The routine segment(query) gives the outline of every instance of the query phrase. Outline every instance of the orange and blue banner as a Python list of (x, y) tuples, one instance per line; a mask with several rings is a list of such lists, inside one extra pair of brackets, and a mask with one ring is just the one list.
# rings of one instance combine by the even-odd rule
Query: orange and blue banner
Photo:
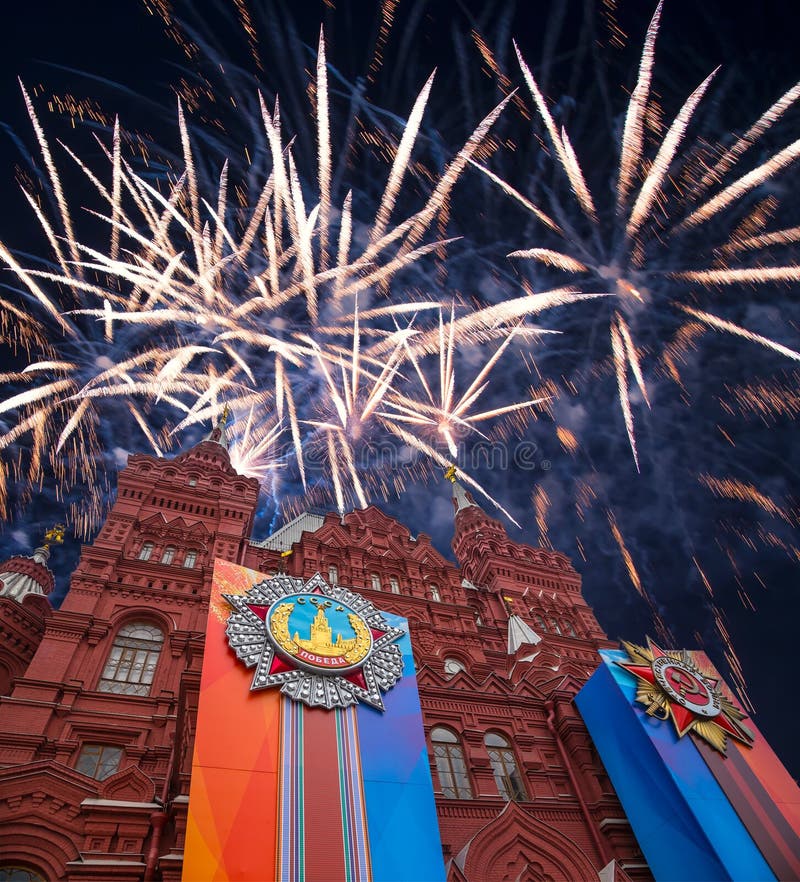
[(364, 704), (331, 710), (305, 706), (281, 694), (278, 688), (251, 691), (252, 675), (229, 647), (225, 631), (230, 608), (222, 595), (243, 594), (267, 576), (231, 563), (216, 561), (210, 602), (196, 732), (182, 882), (236, 880), (240, 882), (329, 882), (334, 879), (346, 882), (442, 882), (445, 877), (431, 778), (406, 620), (383, 612), (385, 622), (405, 632), (397, 642), (403, 657), (403, 677), (383, 697), (385, 712)]
[[(800, 878), (800, 791), (750, 719), (746, 724), (754, 736), (752, 747), (729, 737), (724, 755), (696, 736), (679, 736), (671, 720), (648, 714), (637, 700), (637, 678), (620, 665), (631, 662), (625, 651), (604, 650), (600, 667), (581, 690), (575, 700), (655, 879), (688, 882), (695, 880), (731, 880), (768, 882)], [(693, 653), (704, 669), (714, 671), (707, 658), (701, 653)]]

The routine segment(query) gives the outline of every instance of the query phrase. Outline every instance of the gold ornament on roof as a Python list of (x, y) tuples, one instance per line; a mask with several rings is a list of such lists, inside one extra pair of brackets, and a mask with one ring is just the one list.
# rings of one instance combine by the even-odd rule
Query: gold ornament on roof
[(59, 523), (46, 530), (44, 534), (44, 546), (48, 547), (52, 544), (62, 544), (64, 541), (66, 529), (64, 524)]

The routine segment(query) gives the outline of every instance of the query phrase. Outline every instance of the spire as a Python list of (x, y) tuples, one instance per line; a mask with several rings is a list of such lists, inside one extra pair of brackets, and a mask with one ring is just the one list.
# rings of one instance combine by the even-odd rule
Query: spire
[(0, 564), (0, 597), (6, 597), (20, 603), (29, 595), (49, 596), (55, 586), (55, 578), (47, 563), (50, 556), (50, 544), (60, 544), (64, 542), (65, 528), (64, 524), (58, 524), (44, 532), (44, 543), (35, 549), (32, 556), (15, 555)]
[(218, 420), (204, 440), (217, 443), (228, 451), (228, 441), (226, 431), (226, 426), (229, 414), (229, 405), (226, 403)]
[(475, 502), (470, 492), (465, 489), (458, 479), (456, 467), (452, 464), (445, 472), (445, 477), (453, 484), (453, 494), (452, 494), (454, 509), (456, 514), (462, 510), (471, 507), (480, 508)]

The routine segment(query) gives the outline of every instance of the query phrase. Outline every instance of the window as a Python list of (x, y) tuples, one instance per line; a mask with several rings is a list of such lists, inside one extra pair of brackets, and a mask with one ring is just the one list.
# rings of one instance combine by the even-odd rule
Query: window
[(573, 625), (571, 621), (567, 619), (562, 621), (562, 630), (563, 634), (574, 637), (577, 636)]
[(537, 625), (541, 632), (547, 632), (548, 630), (547, 625), (544, 619), (541, 615), (535, 615), (534, 617), (536, 625)]
[(508, 741), (502, 736), (496, 733), (487, 733), (484, 740), (488, 753), (499, 794), (507, 801), (522, 801), (526, 799), (524, 787), (518, 770), (513, 752)]
[(389, 581), (390, 583), (390, 588), (392, 593), (399, 594), (400, 592), (400, 588), (398, 580), (396, 577), (390, 577)]
[(443, 796), (452, 799), (472, 799), (472, 791), (467, 772), (462, 749), (456, 735), (448, 729), (437, 727), (431, 731), (431, 740), (433, 747), (433, 753)]
[(197, 486), (198, 481), (196, 477), (190, 477), (188, 481), (188, 486), (193, 487)]
[(329, 565), (328, 570), (328, 579), (329, 585), (334, 586), (338, 585), (338, 570), (337, 566), (333, 565)]
[(45, 877), (33, 870), (26, 868), (13, 865), (0, 866), (0, 882), (46, 882)]
[(460, 672), (466, 670), (464, 665), (456, 659), (451, 657), (449, 657), (444, 660), (444, 670), (445, 674), (451, 677)]
[(194, 568), (197, 558), (197, 552), (192, 550), (187, 552), (184, 558), (183, 564), (184, 568)]
[(139, 560), (146, 561), (150, 560), (153, 550), (154, 546), (152, 542), (145, 542), (142, 547), (139, 553)]
[(371, 573), (371, 584), (372, 590), (381, 591), (381, 585), (380, 576), (375, 573)]
[(122, 627), (116, 636), (98, 686), (98, 691), (143, 696), (149, 695), (155, 669), (163, 643), (163, 632), (156, 626), (142, 622), (136, 622)]
[(76, 766), (76, 770), (101, 782), (118, 771), (123, 751), (120, 747), (96, 744), (85, 744), (81, 749)]
[(440, 602), (441, 598), (438, 586), (435, 584), (430, 584), (429, 589), (430, 589), (431, 599), (436, 602)]
[(7, 665), (0, 663), (0, 696), (10, 695), (11, 689), (11, 685), (13, 677), (10, 669)]
[(556, 619), (552, 617), (551, 621), (552, 627), (554, 631), (557, 635), (562, 635), (561, 629)]
[(164, 551), (162, 555), (161, 562), (163, 564), (169, 565), (173, 563), (176, 548), (169, 546), (164, 549)]

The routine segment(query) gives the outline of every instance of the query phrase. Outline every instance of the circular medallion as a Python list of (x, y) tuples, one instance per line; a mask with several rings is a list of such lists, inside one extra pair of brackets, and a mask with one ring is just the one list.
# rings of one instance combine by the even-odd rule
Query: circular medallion
[(721, 708), (718, 695), (699, 673), (668, 656), (663, 656), (654, 660), (652, 665), (654, 677), (663, 690), (675, 701), (691, 710), (695, 714), (710, 718), (719, 715)]
[(678, 739), (691, 732), (725, 755), (728, 735), (747, 747), (753, 745), (754, 735), (743, 722), (746, 716), (723, 691), (719, 686), (720, 680), (714, 677), (708, 660), (703, 654), (682, 650), (664, 651), (648, 637), (648, 646), (644, 647), (622, 641), (629, 659), (615, 662), (634, 676), (636, 683), (636, 702), (645, 706), (645, 713), (660, 720), (672, 719)]
[(231, 608), (226, 627), (228, 642), (235, 654), (246, 666), (255, 668), (250, 690), (259, 690), (277, 687), (290, 698), (313, 707), (338, 708), (364, 702), (379, 710), (384, 710), (382, 694), (392, 688), (403, 675), (403, 654), (395, 642), (407, 632), (393, 623), (366, 598), (345, 587), (328, 585), (319, 574), (307, 581), (283, 575), (268, 578), (239, 595), (222, 595)]
[(364, 618), (347, 605), (323, 594), (299, 593), (287, 596), (273, 603), (266, 615), (267, 635), (279, 653), (291, 659), (299, 666), (315, 672), (344, 673), (359, 667), (372, 650), (373, 640), (370, 629)]

